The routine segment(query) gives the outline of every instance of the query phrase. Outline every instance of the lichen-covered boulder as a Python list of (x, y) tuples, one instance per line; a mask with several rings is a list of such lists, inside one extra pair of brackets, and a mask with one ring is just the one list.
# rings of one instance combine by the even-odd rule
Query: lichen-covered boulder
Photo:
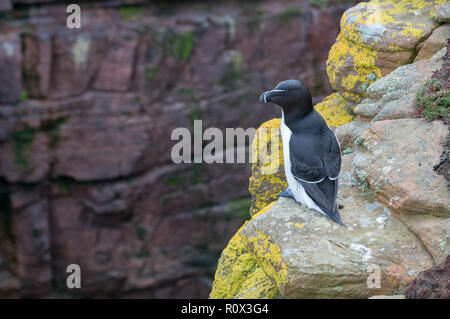
[(407, 64), (413, 55), (416, 46), (426, 38), (438, 24), (429, 13), (436, 6), (446, 1), (408, 1), (374, 0), (367, 3), (361, 3), (351, 8), (345, 12), (341, 20), (341, 32), (336, 42), (331, 49), (327, 63), (327, 71), (332, 87), (339, 91), (349, 92), (353, 94), (352, 98), (358, 103), (358, 97), (365, 96), (365, 89), (378, 78), (387, 74), (400, 65)]
[[(399, 220), (371, 194), (362, 195), (350, 171), (353, 153), (344, 157), (338, 203), (344, 205), (341, 214), (347, 228), (342, 227), (316, 212), (303, 207), (291, 199), (281, 198), (253, 216), (252, 220), (247, 222), (232, 239), (220, 258), (213, 288), (210, 298), (268, 298), (275, 297), (298, 298), (366, 298), (377, 294), (390, 295), (403, 293), (413, 278), (421, 271), (433, 265), (433, 260), (418, 238)], [(367, 283), (372, 272), (380, 270), (380, 289)]]
[[(279, 248), (273, 245), (261, 248), (267, 252), (266, 258), (270, 263), (258, 263), (258, 260), (249, 248), (250, 243), (254, 247), (258, 242), (258, 238), (247, 238), (242, 232), (248, 223), (247, 221), (231, 240), (223, 252), (219, 261), (210, 298), (215, 299), (248, 298), (274, 298), (280, 296), (278, 288), (274, 281), (277, 276), (270, 278), (267, 273), (273, 273), (270, 268), (271, 263), (285, 270), (285, 266), (282, 262), (282, 258), (279, 252)], [(258, 213), (258, 215), (263, 214), (274, 205), (274, 202)], [(281, 274), (278, 278), (283, 279), (286, 274)]]
[(280, 127), (281, 119), (277, 118), (263, 123), (257, 130), (252, 143), (252, 174), (249, 180), (249, 190), (252, 197), (252, 205), (250, 211), (251, 215), (255, 214), (272, 202), (277, 200), (279, 193), (288, 186), (285, 176), (284, 169), (283, 152), (280, 131)]
[[(347, 10), (341, 18), (341, 31), (330, 51), (327, 63), (327, 72), (332, 87), (338, 91), (317, 105), (316, 109), (327, 119), (328, 112), (346, 112), (365, 97), (367, 88), (378, 79), (388, 74), (399, 66), (409, 63), (415, 56), (419, 46), (431, 33), (439, 25), (431, 13), (437, 10), (446, 11), (438, 6), (444, 4), (446, 0), (428, 1), (409, 1), (373, 0), (366, 3), (361, 3)], [(422, 46), (424, 57), (433, 53), (441, 44), (446, 29), (444, 28), (437, 33), (427, 44)], [(348, 115), (333, 121), (328, 125), (336, 127), (351, 121), (351, 117)]]

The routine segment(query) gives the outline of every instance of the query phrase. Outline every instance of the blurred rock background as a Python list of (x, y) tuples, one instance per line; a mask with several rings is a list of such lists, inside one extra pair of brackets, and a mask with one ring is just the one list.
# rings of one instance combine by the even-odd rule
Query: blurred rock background
[[(339, 31), (339, 23), (342, 13), (356, 2), (318, 0), (254, 1), (152, 1), (134, 0), (78, 1), (82, 11), (82, 29), (66, 28), (66, 6), (75, 1), (31, 0), (1, 0), (0, 5), (0, 297), (83, 297), (202, 298), (208, 296), (219, 255), (235, 232), (249, 216), (250, 200), (248, 190), (250, 164), (173, 164), (169, 155), (174, 142), (170, 140), (171, 131), (178, 126), (192, 129), (193, 120), (202, 119), (204, 127), (256, 127), (262, 122), (280, 115), (277, 108), (256, 103), (260, 92), (287, 78), (299, 78), (310, 88), (316, 103), (331, 92), (326, 73), (325, 61)], [(74, 291), (66, 288), (66, 266), (73, 263), (81, 265), (82, 288)]]

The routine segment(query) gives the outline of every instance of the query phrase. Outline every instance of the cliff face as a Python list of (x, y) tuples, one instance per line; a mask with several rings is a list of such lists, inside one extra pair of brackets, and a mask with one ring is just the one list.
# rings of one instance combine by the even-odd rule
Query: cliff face
[(278, 114), (276, 108), (261, 109), (257, 102), (258, 94), (284, 78), (301, 78), (319, 99), (330, 91), (325, 68), (327, 53), (338, 32), (338, 22), (347, 5), (319, 8), (310, 6), (308, 1), (287, 1), (282, 5), (269, 2), (260, 2), (241, 5), (226, 3), (205, 4), (147, 5), (149, 1), (82, 1), (82, 29), (66, 28), (66, 6), (55, 1), (9, 0), (0, 3), (0, 210), (0, 296), (48, 296), (57, 292), (64, 292), (67, 264), (80, 264), (83, 277), (81, 296), (193, 297), (206, 297), (218, 255), (248, 214), (247, 186), (250, 169), (249, 165), (210, 165), (194, 164), (174, 165), (170, 158), (172, 130), (177, 127), (192, 127), (192, 120), (203, 119), (203, 127), (251, 127)]
[[(331, 85), (339, 91), (315, 106), (330, 123), (342, 124), (347, 121), (346, 114), (340, 111), (341, 102), (354, 113), (354, 121), (338, 127), (335, 133), (341, 145), (343, 160), (339, 181), (338, 204), (342, 205), (341, 216), (346, 228), (340, 226), (316, 212), (305, 208), (291, 199), (278, 198), (280, 191), (286, 187), (283, 165), (281, 138), (277, 129), (281, 120), (275, 119), (263, 123), (257, 131), (252, 146), (260, 161), (253, 165), (249, 189), (252, 196), (252, 217), (233, 237), (220, 258), (210, 298), (367, 298), (371, 296), (403, 294), (413, 279), (422, 271), (442, 262), (450, 252), (450, 205), (448, 193), (448, 181), (440, 168), (448, 162), (449, 107), (448, 74), (449, 49), (448, 6), (439, 1), (423, 3), (419, 1), (410, 2), (373, 1), (353, 7), (345, 12), (341, 21), (341, 31), (326, 63)], [(443, 295), (443, 279), (439, 277), (435, 285), (441, 287), (434, 292), (426, 291), (428, 295)], [(421, 289), (426, 286), (430, 276), (423, 275), (416, 286)], [(261, 145), (260, 135), (270, 136), (267, 144)], [(418, 106), (421, 101), (427, 101), (428, 113)], [(274, 162), (278, 170), (267, 170)], [(326, 104), (328, 112), (322, 112)]]

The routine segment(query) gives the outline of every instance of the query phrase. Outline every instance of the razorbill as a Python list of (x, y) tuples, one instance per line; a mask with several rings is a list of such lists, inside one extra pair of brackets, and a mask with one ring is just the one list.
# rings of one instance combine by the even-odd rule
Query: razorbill
[(310, 92), (304, 84), (296, 80), (287, 80), (279, 83), (274, 89), (262, 93), (258, 101), (265, 103), (272, 102), (282, 107), (282, 119), (280, 127), (282, 137), (285, 173), (289, 187), (282, 192), (279, 196), (290, 197), (305, 206), (315, 210), (327, 216), (339, 224), (343, 226), (336, 201), (338, 186), (338, 180), (341, 164), (341, 153), (339, 144), (335, 136), (322, 117), (313, 107)]

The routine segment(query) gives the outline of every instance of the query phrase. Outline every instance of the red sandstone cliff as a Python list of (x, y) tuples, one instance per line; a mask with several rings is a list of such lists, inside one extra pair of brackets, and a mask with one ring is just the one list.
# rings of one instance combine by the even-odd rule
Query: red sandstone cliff
[(11, 0), (0, 3), (0, 108), (0, 297), (46, 296), (74, 294), (65, 288), (66, 265), (78, 263), (82, 270), (82, 289), (74, 296), (153, 297), (207, 297), (219, 253), (243, 221), (236, 210), (248, 218), (248, 181), (250, 166), (243, 164), (173, 164), (170, 159), (170, 134), (174, 127), (192, 127), (192, 119), (202, 119), (204, 127), (256, 127), (259, 123), (278, 115), (276, 108), (264, 108), (256, 102), (259, 92), (286, 78), (299, 78), (307, 84), (317, 99), (330, 92), (324, 65), (328, 52), (337, 35), (340, 16), (348, 5), (334, 5), (322, 9), (310, 6), (308, 1), (250, 2), (243, 5), (228, 2), (215, 4), (193, 3), (174, 6), (148, 5), (149, 1), (104, 1), (82, 2), (82, 28), (77, 30), (66, 28), (66, 7), (51, 0), (41, 1)]

